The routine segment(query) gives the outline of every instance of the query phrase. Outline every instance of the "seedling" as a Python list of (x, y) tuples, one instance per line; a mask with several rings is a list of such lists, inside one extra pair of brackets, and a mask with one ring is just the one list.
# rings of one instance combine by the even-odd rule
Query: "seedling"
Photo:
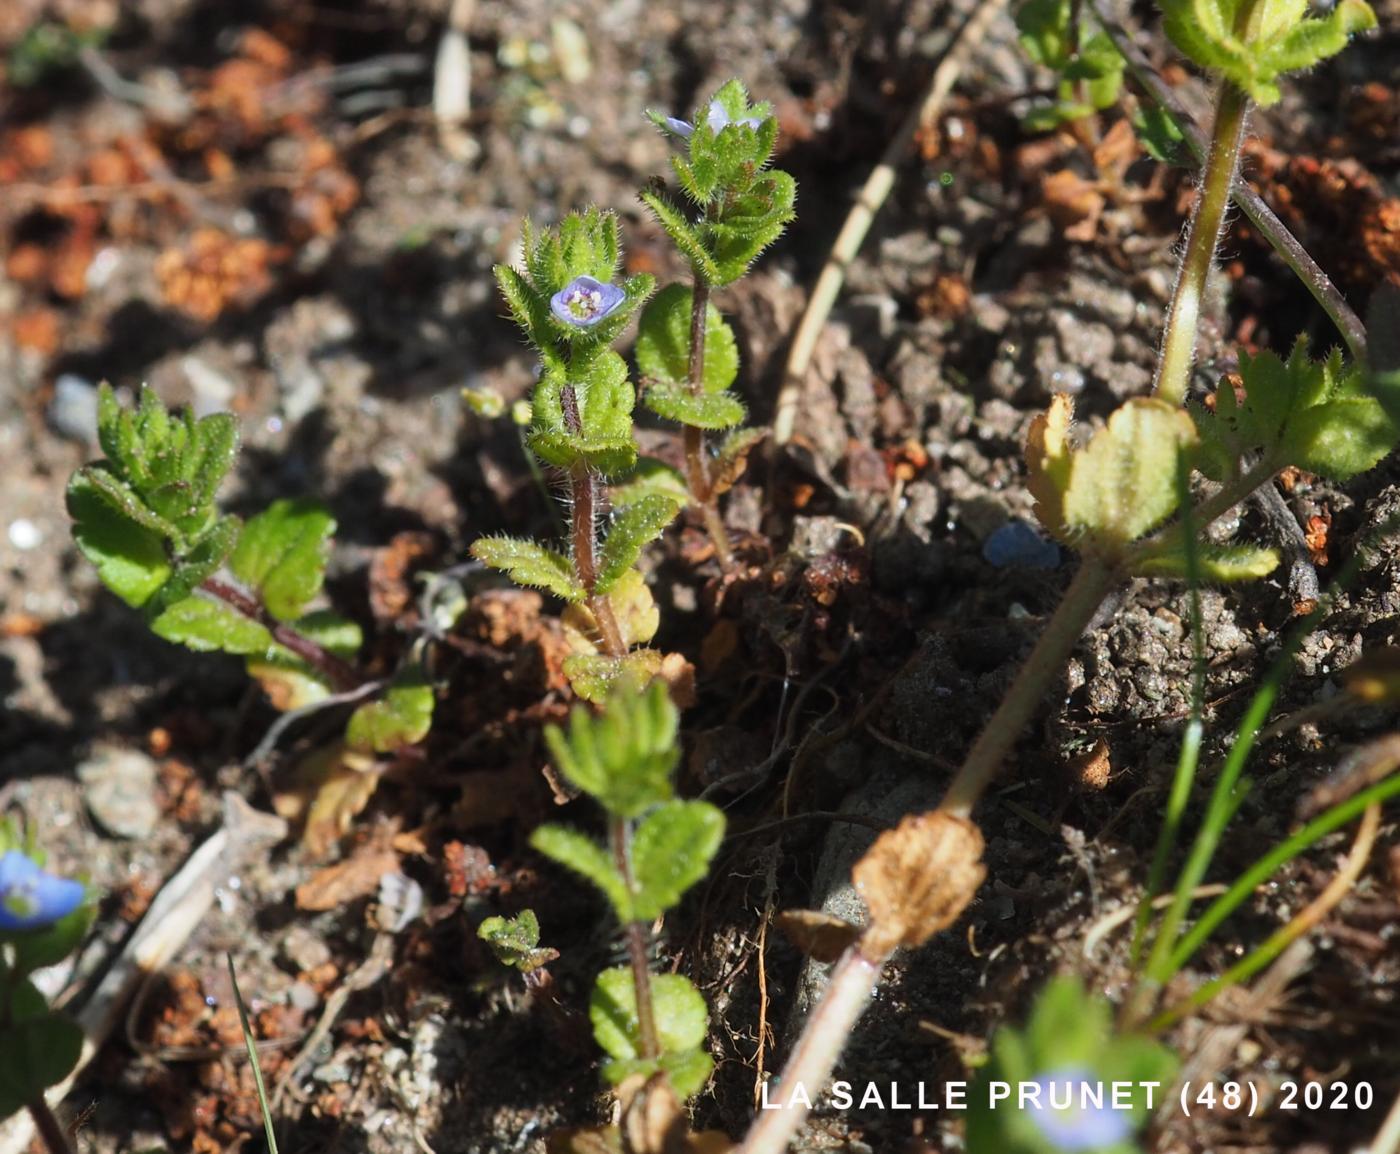
[[(687, 485), (691, 503), (701, 510), (722, 568), (732, 565), (732, 549), (716, 502), (743, 470), (746, 455), (763, 433), (742, 427), (746, 407), (730, 390), (739, 370), (735, 335), (710, 302), (713, 290), (730, 285), (745, 275), (758, 255), (780, 236), (793, 216), (797, 185), (789, 174), (769, 167), (776, 147), (777, 123), (768, 104), (751, 105), (742, 84), (730, 80), (687, 121), (655, 112), (648, 114), (660, 130), (676, 141), (680, 149), (670, 162), (689, 210), (661, 189), (648, 189), (640, 195), (690, 265), (691, 286), (671, 285), (651, 301), (642, 315), (636, 355), (647, 385), (644, 402), (655, 414), (684, 426)], [(705, 444), (708, 432), (727, 433), (713, 457)]]
[[(243, 657), (248, 670), (281, 709), (304, 709), (346, 693), (364, 699), (368, 678), (353, 664), (364, 640), (356, 623), (316, 605), (321, 595), (335, 522), (323, 507), (311, 500), (279, 500), (246, 522), (220, 511), (216, 496), (237, 458), (238, 430), (232, 414), (172, 415), (151, 389), (143, 388), (135, 410), (123, 409), (112, 388), (103, 385), (99, 397), (99, 444), (106, 458), (78, 469), (69, 483), (66, 497), (76, 542), (109, 589), (142, 615), (157, 636), (200, 652), (218, 651)], [(379, 693), (353, 710), (334, 758), (364, 764), (423, 740), (431, 726), (434, 696), (421, 668), (409, 660)]]
[(602, 1072), (614, 1086), (635, 1075), (665, 1074), (676, 1094), (683, 1098), (697, 1094), (707, 1081), (714, 1062), (704, 1050), (709, 1014), (702, 995), (683, 974), (651, 974), (648, 944), (651, 923), (679, 905), (684, 893), (705, 877), (722, 838), (725, 824), (723, 813), (706, 802), (676, 799), (672, 779), (679, 756), (677, 741), (679, 715), (662, 682), (654, 681), (643, 691), (623, 680), (613, 688), (599, 717), (576, 706), (567, 732), (552, 726), (545, 733), (558, 770), (570, 784), (592, 797), (608, 815), (608, 845), (601, 845), (582, 832), (559, 825), (544, 825), (530, 839), (536, 849), (585, 878), (601, 891), (624, 930), (631, 965), (599, 974), (588, 1007), (596, 1040), (610, 1058)]

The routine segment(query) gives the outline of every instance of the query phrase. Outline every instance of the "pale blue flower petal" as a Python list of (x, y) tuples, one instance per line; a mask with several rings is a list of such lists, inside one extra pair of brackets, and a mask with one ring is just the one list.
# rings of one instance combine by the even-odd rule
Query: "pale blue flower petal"
[[(1090, 1071), (1080, 1068), (1069, 1068), (1046, 1073), (1032, 1082), (1040, 1088), (1039, 1107), (1028, 1107), (1025, 1112), (1033, 1121), (1040, 1132), (1055, 1148), (1068, 1154), (1099, 1149), (1122, 1142), (1132, 1134), (1134, 1126), (1132, 1112), (1112, 1109), (1107, 1086), (1103, 1088), (1103, 1107), (1096, 1107), (1092, 1101), (1086, 1102), (1081, 1093), (1087, 1084), (1100, 1084), (1101, 1080)], [(1069, 1102), (1067, 1109), (1055, 1109), (1050, 1106), (1052, 1092), (1059, 1103)]]
[(560, 321), (571, 326), (585, 328), (594, 326), (611, 314), (624, 302), (626, 294), (621, 287), (600, 281), (590, 276), (578, 276), (551, 298), (550, 305), (553, 315)]
[(20, 851), (11, 850), (0, 856), (0, 931), (22, 931), (43, 928), (65, 917), (81, 904), (85, 895), (85, 887), (79, 882), (49, 873)]

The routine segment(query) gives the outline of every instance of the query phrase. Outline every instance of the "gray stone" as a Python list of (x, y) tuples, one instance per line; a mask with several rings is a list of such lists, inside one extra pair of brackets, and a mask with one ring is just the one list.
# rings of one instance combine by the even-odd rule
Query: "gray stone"
[(101, 747), (77, 768), (77, 776), (82, 785), (85, 803), (98, 825), (114, 836), (135, 840), (150, 837), (160, 819), (161, 811), (156, 795), (158, 784), (156, 762), (138, 750), (115, 747)]

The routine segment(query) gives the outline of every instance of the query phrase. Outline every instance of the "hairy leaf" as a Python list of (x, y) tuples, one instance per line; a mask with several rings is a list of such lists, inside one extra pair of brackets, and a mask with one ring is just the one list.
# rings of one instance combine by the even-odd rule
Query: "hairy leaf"
[(506, 537), (479, 538), (471, 547), (472, 556), (492, 568), (503, 570), (518, 584), (546, 589), (565, 601), (574, 602), (582, 600), (586, 593), (575, 576), (572, 564), (564, 555), (530, 541)]
[(634, 900), (634, 916), (643, 920), (655, 918), (678, 904), (684, 892), (705, 876), (723, 838), (725, 819), (722, 811), (704, 801), (677, 801), (664, 803), (644, 816), (636, 831), (632, 848), (633, 873), (637, 890)]
[[(612, 968), (599, 973), (589, 1003), (589, 1015), (598, 1045), (613, 1058), (624, 1061), (637, 1058), (641, 1051), (636, 991), (631, 971), (624, 968)], [(708, 1029), (708, 1010), (703, 997), (690, 980), (679, 974), (653, 974), (650, 979), (653, 1013), (659, 1045), (663, 1054), (685, 1054), (703, 1047)]]
[(596, 591), (601, 594), (609, 593), (624, 573), (631, 569), (643, 548), (660, 534), (679, 512), (678, 503), (667, 497), (652, 493), (616, 510), (612, 517), (600, 552)]
[(356, 708), (347, 725), (345, 739), (348, 750), (389, 754), (422, 741), (431, 729), (434, 706), (434, 690), (419, 666), (410, 666), (397, 675), (382, 697)]
[(579, 874), (594, 884), (608, 899), (620, 922), (632, 921), (632, 899), (625, 882), (607, 850), (582, 833), (559, 825), (547, 824), (537, 828), (530, 836), (530, 845), (544, 855)]
[(568, 782), (597, 799), (606, 811), (618, 817), (634, 817), (672, 797), (671, 775), (680, 756), (677, 741), (679, 715), (662, 682), (655, 681), (640, 692), (636, 686), (624, 684), (607, 696), (603, 713), (596, 715), (579, 706), (571, 711), (567, 733), (556, 726), (546, 726), (545, 737), (557, 767)]
[(130, 606), (141, 607), (165, 584), (173, 570), (162, 535), (130, 518), (117, 509), (94, 482), (95, 477), (102, 475), (98, 469), (80, 469), (70, 480), (66, 494), (67, 509), (74, 522), (74, 538), (80, 550), (96, 567), (103, 584)]
[[(1200, 542), (1196, 547), (1198, 572), (1201, 579), (1210, 582), (1224, 583), (1261, 578), (1273, 571), (1281, 561), (1277, 550), (1249, 545), (1220, 545)], [(1185, 546), (1177, 539), (1169, 546), (1153, 552), (1134, 565), (1133, 572), (1141, 576), (1177, 577), (1184, 578), (1191, 576)]]
[(307, 604), (321, 591), (330, 550), (330, 538), (336, 527), (335, 521), (324, 507), (311, 500), (277, 500), (263, 512), (247, 522), (230, 559), (230, 568), (241, 581), (257, 594), (270, 613), (280, 620), (287, 621), (301, 615)]
[[(683, 284), (672, 284), (650, 301), (641, 316), (635, 351), (639, 368), (644, 375), (656, 381), (684, 386), (689, 378), (693, 290)], [(727, 389), (736, 378), (739, 365), (738, 351), (733, 331), (711, 303), (707, 306), (704, 342), (704, 364), (703, 387), (705, 392), (716, 393)]]
[(742, 424), (747, 413), (742, 402), (728, 392), (692, 395), (684, 385), (657, 383), (648, 388), (644, 396), (645, 406), (659, 416), (683, 424), (711, 430), (723, 430)]
[(241, 655), (266, 654), (274, 644), (271, 633), (261, 624), (248, 618), (222, 601), (201, 594), (197, 594), (169, 606), (150, 625), (158, 636), (200, 652), (219, 651)]

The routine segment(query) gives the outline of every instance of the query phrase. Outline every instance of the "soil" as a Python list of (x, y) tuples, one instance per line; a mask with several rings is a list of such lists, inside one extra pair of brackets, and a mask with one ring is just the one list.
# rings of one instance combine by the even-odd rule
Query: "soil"
[[(496, 295), (490, 267), (514, 257), (524, 215), (542, 223), (593, 202), (621, 213), (630, 269), (682, 273), (635, 192), (668, 158), (643, 109), (685, 110), (733, 73), (776, 107), (783, 133), (779, 163), (799, 180), (799, 219), (749, 278), (717, 299), (740, 335), (743, 393), (756, 423), (770, 421), (792, 332), (853, 197), (951, 41), (964, 9), (936, 0), (877, 6), (792, 0), (478, 1), (470, 25), (472, 111), (461, 140), (446, 139), (431, 115), (432, 64), (448, 5), (430, 0), (236, 4), (214, 0), (15, 0), (0, 17), (10, 75), (0, 78), (0, 445), (6, 465), (0, 543), (0, 797), (38, 829), (54, 861), (84, 868), (105, 895), (93, 958), (116, 945), (202, 840), (219, 828), (224, 789), (269, 810), (319, 735), (303, 729), (260, 767), (244, 763), (277, 715), (234, 660), (168, 646), (102, 587), (72, 545), (62, 499), (67, 477), (94, 454), (75, 395), (97, 380), (239, 415), (245, 449), (224, 503), (244, 515), (281, 496), (317, 495), (339, 522), (328, 599), (364, 625), (380, 672), (426, 629), (415, 573), (452, 573), (470, 606), (438, 648), (438, 725), (420, 757), (390, 766), (367, 808), (324, 846), (289, 838), (222, 879), (217, 902), (63, 1104), (85, 1151), (249, 1149), (265, 1142), (223, 959), (230, 953), (261, 1038), (283, 1149), (527, 1153), (559, 1127), (605, 1121), (608, 1109), (584, 1012), (591, 977), (621, 951), (597, 901), (528, 850), (528, 832), (557, 809), (539, 728), (567, 712), (556, 605), (458, 567), (483, 532), (556, 533), (550, 489), (533, 479), (513, 425), (472, 414), (463, 387), (525, 397), (534, 370)], [(860, 918), (847, 870), (874, 832), (830, 812), (887, 825), (930, 804), (1000, 698), (1074, 569), (991, 565), (982, 545), (1009, 518), (1033, 519), (1020, 455), (1029, 420), (1061, 389), (1090, 424), (1149, 386), (1190, 177), (1146, 160), (1106, 113), (1093, 130), (1120, 151), (1111, 176), (1096, 174), (1082, 138), (1029, 133), (1018, 118), (1041, 85), (1003, 16), (974, 56), (935, 132), (923, 133), (854, 265), (803, 384), (795, 440), (769, 459), (760, 452), (727, 501), (745, 572), (722, 582), (696, 521), (673, 531), (645, 560), (663, 616), (662, 643), (698, 663), (698, 703), (685, 715), (685, 792), (714, 788), (734, 831), (714, 875), (660, 935), (657, 964), (686, 971), (710, 997), (716, 1074), (695, 1121), (740, 1137), (824, 978), (768, 921), (776, 911), (813, 906)], [(1126, 985), (1128, 934), (1085, 935), (1141, 892), (1190, 702), (1189, 598), (1178, 584), (1138, 581), (1104, 607), (980, 815), (989, 881), (957, 927), (899, 959), (841, 1063), (842, 1077), (910, 1082), (958, 1077), (998, 1025), (1018, 1022), (1048, 975), (1065, 969), (1114, 996)], [(1225, 998), (1168, 1037), (1184, 1057), (1235, 1025), (1208, 1076), (1277, 1085), (1285, 1078), (1372, 1083), (1370, 1111), (1171, 1115), (1150, 1131), (1147, 1150), (1351, 1150), (1370, 1141), (1398, 1091), (1400, 834), (1386, 821), (1365, 876), (1310, 939), (1311, 954), (1275, 998)], [(1379, 284), (1400, 282), (1400, 108), (1394, 2), (1377, 5), (1382, 27), (1255, 116), (1250, 166), (1265, 193), (1359, 309)], [(1287, 349), (1300, 330), (1324, 347), (1337, 339), (1307, 294), (1246, 226), (1228, 239), (1201, 333), (1200, 392), (1232, 367), (1235, 347)], [(1263, 743), (1250, 765), (1256, 784), (1206, 881), (1229, 881), (1295, 825), (1297, 804), (1349, 748), (1389, 729), (1387, 711), (1359, 709)], [(1298, 610), (1278, 577), (1202, 595), (1208, 707), (1204, 766), (1216, 766)], [(1334, 696), (1339, 669), (1397, 634), (1400, 557), (1383, 545), (1293, 660), (1278, 715)], [(1323, 583), (1400, 504), (1400, 471), (1391, 459), (1344, 488), (1297, 476), (1284, 494), (1290, 514), (1326, 542), (1314, 553)], [(1182, 980), (1183, 991), (1219, 973), (1320, 893), (1351, 841), (1344, 830), (1288, 866), (1219, 932)], [(819, 1110), (802, 1131), (801, 1150), (957, 1150), (959, 1123), (929, 1112)], [(42, 18), (109, 29), (98, 56), (139, 89), (105, 89), (77, 64), (20, 87), (14, 46)], [(530, 906), (559, 958), (529, 987), (494, 963), (473, 933), (482, 918)], [(399, 927), (377, 882), (388, 871), (422, 888), (422, 914)], [(133, 751), (130, 809), (107, 811), (112, 750)], [(1269, 541), (1272, 523), (1251, 503), (1233, 522), (1244, 538)], [(643, 444), (675, 455), (674, 431), (643, 420)], [(1061, 196), (1058, 172), (1093, 183), (1089, 203)], [(312, 1052), (299, 1052), (328, 1005), (340, 1007)], [(827, 815), (744, 836), (785, 812)], [(1094, 750), (1108, 750), (1108, 775), (1083, 772)], [(1187, 100), (1205, 92), (1171, 64)]]

